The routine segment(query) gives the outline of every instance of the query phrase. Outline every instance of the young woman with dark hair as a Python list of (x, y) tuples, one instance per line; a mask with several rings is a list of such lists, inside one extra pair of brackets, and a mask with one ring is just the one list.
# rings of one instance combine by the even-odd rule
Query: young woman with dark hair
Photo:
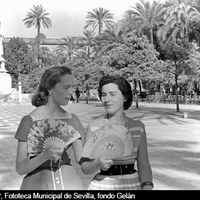
[(74, 169), (71, 164), (71, 154), (73, 149), (77, 163), (80, 160), (82, 151), (82, 143), (81, 138), (83, 137), (84, 131), (79, 119), (77, 116), (68, 112), (60, 106), (67, 106), (73, 91), (73, 78), (71, 69), (65, 66), (56, 66), (48, 69), (43, 73), (37, 92), (32, 99), (32, 103), (36, 108), (29, 114), (23, 117), (16, 133), (15, 137), (18, 141), (18, 145), (16, 163), (16, 171), (21, 175), (26, 175), (24, 178), (20, 189), (25, 190), (77, 190), (84, 189), (81, 180)]
[[(89, 185), (89, 190), (150, 190), (153, 188), (152, 177), (152, 173), (148, 157), (147, 145), (145, 128), (142, 122), (133, 120), (126, 115), (125, 110), (128, 110), (132, 103), (133, 97), (131, 86), (128, 81), (119, 75), (106, 75), (101, 78), (99, 82), (99, 89), (98, 87), (99, 96), (106, 111), (106, 116), (103, 118), (97, 119), (90, 123), (87, 130), (85, 142), (82, 155), (81, 164), (82, 169), (85, 174), (88, 174), (97, 173)], [(135, 164), (137, 160), (137, 168)]]

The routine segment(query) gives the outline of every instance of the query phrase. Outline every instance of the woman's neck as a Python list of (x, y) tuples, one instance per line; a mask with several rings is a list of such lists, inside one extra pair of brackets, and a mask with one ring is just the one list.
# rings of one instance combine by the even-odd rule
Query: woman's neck
[(107, 113), (106, 118), (111, 122), (120, 124), (124, 125), (126, 119), (126, 115), (125, 115), (124, 111), (120, 111), (122, 112), (115, 113), (114, 115)]
[(48, 102), (45, 106), (47, 110), (47, 111), (51, 117), (54, 117), (60, 112), (61, 108), (60, 106), (53, 104), (49, 103)]

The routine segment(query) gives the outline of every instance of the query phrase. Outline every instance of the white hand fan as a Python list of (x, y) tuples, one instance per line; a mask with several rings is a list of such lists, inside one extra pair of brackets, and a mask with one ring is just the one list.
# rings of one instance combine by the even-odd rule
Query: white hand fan
[(43, 149), (49, 148), (48, 147), (53, 145), (58, 146), (64, 148), (66, 147), (66, 142), (60, 138), (58, 137), (53, 136), (46, 138), (43, 143)]
[(133, 149), (133, 139), (126, 127), (116, 124), (107, 124), (105, 125), (99, 129), (93, 132), (83, 148), (82, 156), (84, 157), (88, 157), (94, 159), (98, 158), (103, 155), (108, 157), (112, 159), (115, 158), (132, 155)]
[[(49, 148), (48, 147), (53, 145), (65, 148), (70, 144), (76, 140), (76, 139), (80, 138), (80, 135), (77, 130), (76, 130), (70, 126), (70, 128), (66, 131), (65, 129), (65, 135), (61, 135), (57, 133), (54, 134), (50, 133), (44, 140), (43, 145), (43, 149)], [(67, 131), (67, 136), (66, 134)]]

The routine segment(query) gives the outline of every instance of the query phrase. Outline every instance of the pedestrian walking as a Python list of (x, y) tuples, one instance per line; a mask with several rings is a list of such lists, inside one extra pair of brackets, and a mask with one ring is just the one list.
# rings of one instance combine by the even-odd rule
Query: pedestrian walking
[(23, 117), (16, 133), (15, 137), (18, 141), (18, 145), (16, 163), (16, 171), (21, 175), (26, 174), (20, 188), (22, 190), (78, 190), (83, 189), (82, 181), (71, 164), (71, 155), (73, 150), (77, 163), (80, 159), (82, 150), (82, 143), (81, 138), (84, 134), (84, 130), (77, 116), (64, 110), (61, 106), (67, 106), (73, 91), (73, 79), (71, 69), (65, 66), (56, 66), (46, 70), (42, 76), (38, 89), (32, 100), (32, 104), (36, 107), (31, 113)]
[(132, 119), (126, 116), (125, 110), (128, 110), (132, 103), (133, 97), (131, 87), (128, 81), (119, 75), (106, 75), (101, 78), (99, 84), (98, 93), (106, 112), (105, 117), (97, 119), (91, 122), (88, 127), (82, 155), (81, 164), (82, 169), (85, 174), (97, 173), (89, 185), (90, 190), (151, 190), (153, 187), (152, 176), (152, 172), (148, 157), (147, 145), (145, 127), (143, 123)]
[(75, 91), (75, 92), (77, 103), (79, 103), (79, 100), (81, 92), (78, 87), (77, 87)]

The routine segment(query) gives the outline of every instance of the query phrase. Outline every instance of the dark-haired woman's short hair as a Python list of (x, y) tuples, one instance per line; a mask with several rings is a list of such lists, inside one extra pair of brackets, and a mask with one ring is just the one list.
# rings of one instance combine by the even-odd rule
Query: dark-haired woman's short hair
[(56, 67), (52, 67), (45, 70), (40, 81), (40, 83), (38, 87), (38, 89), (35, 95), (33, 96), (32, 101), (32, 105), (37, 107), (46, 104), (48, 100), (49, 90), (50, 90), (59, 82), (60, 82), (62, 76), (67, 75), (65, 74), (70, 74), (71, 76), (72, 72), (71, 69), (66, 66), (54, 66)]
[(100, 100), (102, 96), (102, 87), (107, 84), (112, 83), (116, 84), (117, 85), (119, 89), (122, 93), (125, 99), (124, 104), (124, 110), (127, 110), (132, 105), (133, 97), (132, 89), (130, 84), (126, 79), (121, 76), (117, 74), (111, 75), (110, 74), (102, 77), (101, 78), (99, 82), (98, 92)]

